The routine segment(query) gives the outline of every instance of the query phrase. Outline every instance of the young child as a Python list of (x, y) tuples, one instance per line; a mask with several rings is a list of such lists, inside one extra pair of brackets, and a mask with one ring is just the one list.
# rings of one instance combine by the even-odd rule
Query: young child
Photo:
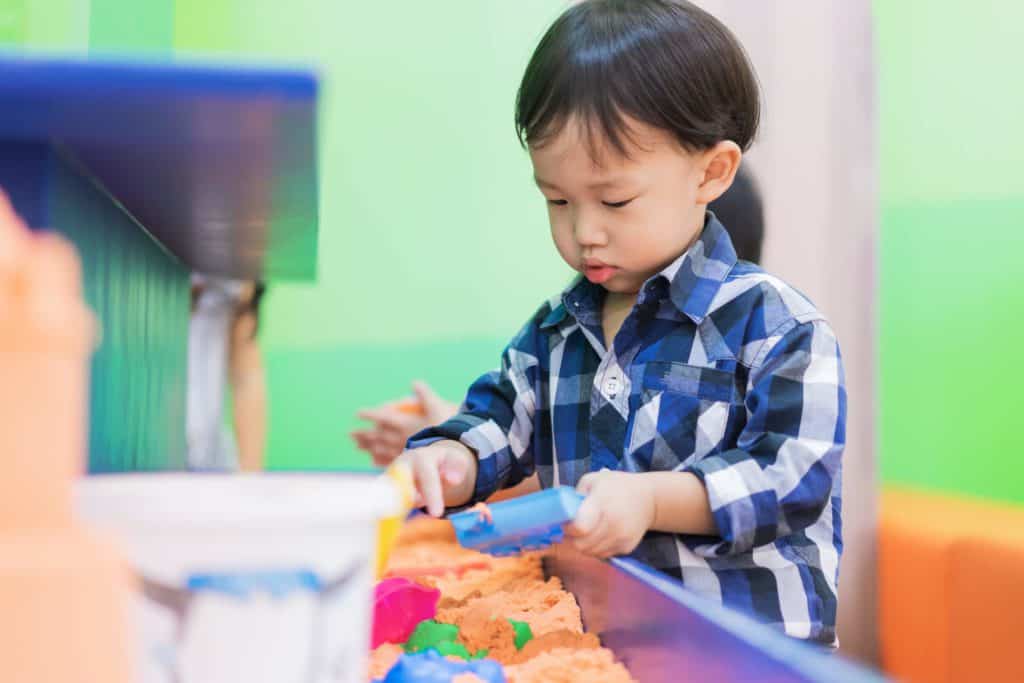
[(836, 336), (820, 312), (794, 289), (749, 262), (739, 262), (725, 229), (706, 207), (729, 188), (759, 124), (758, 85), (745, 54), (731, 33), (709, 14), (682, 0), (587, 0), (569, 8), (544, 35), (527, 68), (516, 102), (516, 126), (532, 160), (536, 183), (547, 202), (553, 242), (563, 259), (581, 275), (560, 295), (543, 304), (504, 351), (500, 369), (477, 380), (456, 417), (413, 436), (402, 458), (412, 466), (422, 504), (434, 515), (475, 503), (537, 472), (542, 486), (572, 485), (587, 496), (569, 532), (577, 549), (599, 557), (628, 554), (677, 578), (694, 591), (750, 613), (793, 636), (834, 646), (841, 533), (840, 504), (841, 455), (845, 438), (846, 396)]

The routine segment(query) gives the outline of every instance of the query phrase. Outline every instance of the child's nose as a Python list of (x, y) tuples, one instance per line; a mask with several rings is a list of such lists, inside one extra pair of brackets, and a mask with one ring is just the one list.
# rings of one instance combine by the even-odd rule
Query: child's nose
[(574, 219), (574, 235), (579, 245), (584, 246), (601, 246), (605, 244), (607, 240), (607, 235), (597, 216), (583, 212), (578, 212)]

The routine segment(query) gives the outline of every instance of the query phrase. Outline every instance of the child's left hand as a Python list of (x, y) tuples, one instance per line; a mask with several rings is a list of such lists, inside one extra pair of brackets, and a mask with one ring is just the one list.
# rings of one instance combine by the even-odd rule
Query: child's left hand
[(566, 530), (576, 548), (583, 553), (601, 558), (627, 554), (633, 551), (654, 522), (655, 506), (653, 492), (646, 479), (641, 474), (603, 470), (585, 475), (578, 484), (577, 490), (586, 496), (573, 522), (569, 524)]

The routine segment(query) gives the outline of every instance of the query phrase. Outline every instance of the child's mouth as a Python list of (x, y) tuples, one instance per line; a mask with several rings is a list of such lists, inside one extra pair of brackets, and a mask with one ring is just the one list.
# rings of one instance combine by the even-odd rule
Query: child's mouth
[(614, 276), (618, 270), (615, 266), (603, 265), (589, 265), (584, 267), (584, 273), (586, 278), (593, 283), (598, 284), (602, 284), (606, 282)]

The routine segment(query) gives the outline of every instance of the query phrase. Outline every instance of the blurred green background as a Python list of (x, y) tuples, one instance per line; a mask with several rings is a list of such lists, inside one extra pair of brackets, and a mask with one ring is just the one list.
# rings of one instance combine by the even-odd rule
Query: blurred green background
[(1013, 0), (990, 0), (980, 3), (936, 3), (923, 0), (876, 0), (880, 108), (880, 403), (880, 463), (883, 483), (904, 484), (1024, 503), (1024, 459), (1019, 426), (1024, 369), (1018, 356), (1024, 349), (1024, 140), (1019, 131), (1024, 115), (1024, 89), (1020, 85), (1020, 27), (1024, 22), (1024, 4)]
[[(496, 363), (500, 348), (541, 300), (562, 286), (570, 275), (549, 245), (543, 204), (530, 182), (528, 160), (513, 137), (512, 106), (518, 79), (536, 39), (565, 3), (558, 0), (447, 0), (431, 3), (365, 3), (304, 0), (288, 3), (215, 0), (0, 0), (0, 42), (29, 49), (106, 53), (126, 51), (317, 65), (322, 77), (320, 275), (316, 285), (272, 284), (264, 337), (271, 387), (270, 464), (277, 468), (347, 468), (367, 465), (346, 439), (356, 408), (403, 394), (412, 378), (425, 378), (450, 397), (459, 397), (469, 380)], [(1024, 345), (1024, 140), (1016, 129), (1024, 118), (1024, 91), (1019, 84), (1019, 42), (1009, 34), (1024, 21), (1024, 5), (1014, 0), (940, 4), (919, 0), (876, 0), (880, 114), (880, 447), (882, 481), (1024, 502), (1024, 483), (1016, 416), (1024, 373), (1015, 355)]]

